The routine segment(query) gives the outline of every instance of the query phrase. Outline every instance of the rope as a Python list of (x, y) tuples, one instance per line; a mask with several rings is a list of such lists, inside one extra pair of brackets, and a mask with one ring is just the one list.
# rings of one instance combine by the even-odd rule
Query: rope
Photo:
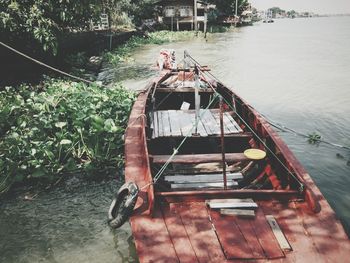
[(6, 48), (21, 56), (26, 58), (34, 62), (51, 70), (66, 76), (72, 78), (86, 83), (92, 85), (97, 85), (103, 87), (109, 88), (108, 86), (91, 81), (75, 76), (63, 71), (53, 67), (29, 56), (19, 51), (4, 43), (0, 41), (0, 44)]
[[(266, 144), (250, 126), (239, 114), (228, 101), (224, 98), (223, 98), (226, 103), (236, 114), (239, 118), (249, 129), (264, 146), (274, 157), (290, 175), (298, 182), (300, 186), (299, 191), (303, 193), (304, 185), (299, 179), (299, 178), (294, 175), (290, 170), (278, 157)], [(199, 70), (201, 67), (201, 65), (187, 53), (187, 56), (193, 60), (193, 62), (199, 65)], [(216, 94), (219, 94), (213, 86), (208, 82), (207, 82), (211, 87)], [(210, 75), (220, 82), (217, 78), (210, 73), (207, 74), (209, 74)], [(202, 74), (206, 74), (208, 73), (207, 72), (202, 71), (201, 70)]]

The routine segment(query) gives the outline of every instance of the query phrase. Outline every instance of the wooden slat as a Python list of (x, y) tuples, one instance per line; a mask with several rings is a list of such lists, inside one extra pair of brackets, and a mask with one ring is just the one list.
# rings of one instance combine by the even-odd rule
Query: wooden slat
[[(178, 175), (164, 176), (164, 180), (174, 182), (180, 183), (183, 182), (218, 182), (223, 181), (223, 174), (221, 173), (219, 174), (206, 174), (186, 175)], [(242, 173), (227, 173), (227, 180), (233, 180), (242, 179), (243, 177)]]
[(254, 259), (253, 253), (247, 241), (234, 221), (231, 216), (222, 216), (218, 211), (210, 210), (210, 215), (218, 237), (220, 241), (223, 250), (225, 254), (228, 259)]
[[(211, 112), (211, 113), (213, 117), (216, 121), (219, 128), (220, 130), (220, 113), (218, 112), (219, 113), (215, 112)], [(230, 131), (224, 122), (224, 132), (225, 134), (230, 133)]]
[(183, 136), (188, 136), (192, 134), (190, 134), (191, 128), (193, 133), (195, 129), (192, 129), (193, 126), (192, 119), (185, 116), (184, 111), (177, 111), (177, 112), (181, 117), (181, 128)]
[(168, 112), (171, 125), (171, 130), (172, 136), (182, 136), (181, 128), (181, 124), (180, 117), (181, 117), (178, 113), (177, 115), (177, 111), (173, 110), (169, 110)]
[(162, 120), (163, 130), (163, 136), (168, 137), (172, 136), (171, 135), (171, 122), (169, 120), (169, 115), (168, 111), (160, 111)]
[(214, 203), (208, 202), (209, 207), (212, 209), (229, 208), (256, 208), (258, 207), (256, 203), (254, 202), (228, 202)]
[[(185, 155), (176, 155), (172, 157), (171, 163), (182, 163), (186, 164), (195, 163), (202, 163), (219, 162), (223, 159), (221, 154), (187, 154)], [(245, 161), (250, 160), (242, 153), (225, 153), (225, 158), (227, 162), (232, 162)], [(153, 159), (153, 163), (164, 163), (168, 161), (171, 155), (150, 155), (151, 159)]]
[(266, 218), (277, 240), (282, 250), (292, 250), (290, 245), (284, 235), (277, 222), (273, 216), (271, 215), (266, 215)]
[[(195, 88), (191, 87), (185, 87), (167, 88), (162, 88), (164, 87), (157, 89), (157, 92), (160, 93), (179, 93), (184, 93), (188, 92), (193, 93), (195, 92)], [(210, 88), (200, 88), (199, 91), (199, 93), (213, 93), (214, 91)]]
[(229, 112), (225, 112), (225, 115), (229, 117), (229, 119), (234, 126), (237, 131), (239, 132), (243, 132), (243, 131), (236, 121), (234, 119), (230, 113)]
[(189, 237), (190, 241), (199, 261), (204, 263), (211, 262), (226, 262), (226, 259), (222, 251), (220, 244), (209, 220), (209, 216), (204, 203), (196, 203), (176, 204), (177, 208), (177, 211), (179, 211), (181, 218)]
[[(187, 111), (183, 111), (182, 114), (183, 117), (181, 118), (189, 119), (194, 127), (192, 130), (192, 133), (195, 133), (195, 113), (193, 112)], [(204, 137), (208, 135), (201, 121), (199, 119), (197, 127), (197, 134), (198, 132), (200, 136)]]
[(139, 215), (135, 216), (132, 216), (130, 220), (136, 247), (137, 252), (140, 262), (159, 262), (163, 261), (168, 262), (178, 262), (179, 260), (174, 247), (167, 230), (160, 208), (156, 205), (155, 213), (153, 217), (151, 217), (148, 215), (143, 216)]
[(269, 225), (266, 220), (265, 216), (261, 208), (256, 211), (256, 218), (254, 224), (253, 223), (254, 230), (264, 251), (267, 258), (272, 259), (285, 257), (285, 256), (278, 243)]
[(241, 232), (244, 236), (252, 252), (253, 257), (257, 259), (261, 259), (266, 258), (266, 256), (263, 249), (261, 243), (260, 245), (259, 239), (255, 231), (253, 226), (257, 223), (259, 219), (254, 218), (256, 217), (247, 218), (243, 218), (236, 216), (234, 220)]
[(213, 129), (213, 134), (216, 135), (221, 135), (220, 126), (220, 121), (219, 123), (213, 115), (214, 114), (218, 114), (221, 112), (219, 111), (209, 110), (211, 111), (207, 111), (205, 117), (206, 115), (206, 119), (210, 124)]
[(158, 135), (160, 136), (164, 136), (164, 127), (162, 117), (162, 112), (160, 111), (155, 112), (157, 113), (158, 125)]
[(220, 214), (225, 215), (241, 216), (244, 217), (255, 217), (255, 212), (254, 210), (240, 209), (220, 209)]
[(158, 114), (155, 112), (153, 112), (153, 119), (154, 117), (153, 122), (154, 123), (153, 128), (154, 130), (153, 131), (154, 137), (158, 137), (159, 135), (159, 127)]
[[(201, 183), (171, 183), (171, 188), (174, 189), (193, 189), (212, 188), (210, 189), (217, 188), (224, 188), (224, 183), (222, 182), (207, 182), (209, 183), (203, 182), (199, 182)], [(231, 187), (230, 188), (239, 186), (238, 185), (238, 183), (234, 181), (228, 181), (227, 183), (227, 187)]]
[(217, 132), (217, 129), (215, 129), (216, 124), (215, 120), (211, 119), (210, 116), (211, 115), (209, 111), (210, 110), (206, 110), (202, 109), (200, 111), (201, 121), (203, 124), (206, 130), (208, 135), (219, 134), (215, 133)]
[(232, 133), (238, 133), (242, 132), (242, 130), (238, 125), (236, 122), (228, 112), (224, 112), (224, 119), (223, 117), (226, 126), (230, 129)]
[(194, 262), (198, 262), (197, 258), (192, 246), (185, 228), (182, 222), (178, 211), (176, 211), (176, 206), (171, 203), (163, 203), (161, 206), (162, 211), (165, 223), (177, 255), (180, 262), (186, 262), (190, 263)]

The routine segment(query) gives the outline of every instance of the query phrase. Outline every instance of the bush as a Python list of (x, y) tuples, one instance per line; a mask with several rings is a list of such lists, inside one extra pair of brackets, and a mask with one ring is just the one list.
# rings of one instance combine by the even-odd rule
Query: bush
[(134, 94), (119, 86), (104, 88), (96, 86), (90, 86), (80, 83), (62, 80), (46, 80), (41, 86), (35, 87), (24, 85), (17, 88), (7, 87), (0, 94), (0, 193), (6, 191), (13, 183), (34, 178), (42, 178), (50, 182), (57, 180), (60, 175), (81, 172), (88, 175), (98, 173), (102, 174), (121, 166), (124, 143), (122, 139), (134, 98)]

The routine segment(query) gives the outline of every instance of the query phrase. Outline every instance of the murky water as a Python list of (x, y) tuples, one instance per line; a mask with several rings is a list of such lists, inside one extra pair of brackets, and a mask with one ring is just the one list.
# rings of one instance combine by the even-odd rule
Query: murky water
[[(303, 133), (317, 132), (326, 140), (343, 145), (350, 145), (350, 17), (276, 20), (274, 24), (257, 24), (251, 27), (240, 28), (228, 33), (211, 35), (207, 40), (199, 39), (189, 42), (167, 44), (161, 47), (176, 49), (179, 58), (185, 49), (203, 64), (210, 66), (214, 75), (230, 86), (260, 112), (271, 119)], [(116, 231), (110, 230), (106, 222), (107, 211), (113, 194), (117, 191), (119, 183), (114, 180), (108, 180), (101, 182), (85, 182), (73, 178), (57, 189), (42, 193), (33, 201), (25, 201), (20, 197), (0, 200), (0, 262), (135, 262), (135, 252), (128, 224)], [(287, 133), (281, 133), (282, 137), (308, 171), (350, 233), (350, 167), (347, 163), (350, 159), (350, 151), (329, 146), (325, 144), (311, 145), (303, 138)], [(111, 81), (127, 79), (122, 82), (131, 89), (143, 88), (152, 74), (156, 73), (152, 68), (161, 46), (147, 46), (136, 52), (134, 56), (135, 62), (116, 69), (109, 69), (103, 76)]]

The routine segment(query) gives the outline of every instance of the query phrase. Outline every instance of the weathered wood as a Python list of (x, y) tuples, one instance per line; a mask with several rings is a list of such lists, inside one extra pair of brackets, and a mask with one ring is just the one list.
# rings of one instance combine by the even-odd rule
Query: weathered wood
[[(212, 188), (223, 188), (224, 186), (224, 182), (211, 182), (205, 183), (207, 182), (193, 183), (189, 183), (185, 182), (187, 183), (171, 183), (171, 188), (174, 189), (193, 189)], [(233, 188), (238, 186), (238, 183), (234, 181), (229, 181), (231, 182), (227, 182), (227, 187)]]
[(269, 259), (281, 258), (285, 256), (278, 243), (269, 225), (266, 220), (265, 216), (261, 208), (256, 211), (256, 215), (255, 219), (254, 224), (252, 224), (253, 227), (257, 237), (266, 255)]
[(176, 204), (177, 211), (179, 211), (181, 218), (189, 237), (189, 239), (196, 254), (199, 262), (207, 263), (208, 262), (226, 262), (226, 259), (223, 253), (219, 242), (210, 222), (208, 213), (204, 203), (186, 203), (181, 204)]
[(183, 224), (179, 213), (176, 209), (176, 205), (167, 203), (163, 203), (161, 206), (162, 211), (165, 223), (177, 255), (180, 262), (186, 262), (190, 263), (194, 262), (198, 262), (197, 257), (191, 243), (187, 232)]
[(220, 209), (220, 214), (225, 215), (230, 215), (246, 217), (255, 217), (255, 212), (254, 210), (240, 209)]
[(156, 192), (155, 194), (157, 198), (162, 198), (169, 202), (178, 202), (203, 201), (214, 198), (248, 198), (253, 197), (260, 200), (267, 200), (274, 199), (283, 200), (296, 199), (301, 197), (298, 191), (292, 190), (253, 190), (243, 189), (231, 190), (212, 190), (190, 191)]
[[(163, 88), (165, 87), (157, 89), (158, 94), (159, 93), (194, 93), (194, 90), (196, 90), (192, 87), (185, 87), (167, 88)], [(199, 93), (214, 93), (214, 91), (210, 88), (200, 88), (199, 91)]]
[(168, 112), (169, 116), (169, 120), (171, 127), (171, 136), (182, 136), (181, 125), (181, 121), (178, 114), (176, 114), (176, 111), (171, 111), (173, 110), (169, 111)]
[(225, 202), (225, 199), (222, 203), (218, 202), (213, 203), (209, 201), (208, 204), (208, 206), (212, 209), (230, 208), (256, 208), (259, 206), (254, 202), (236, 202), (238, 201)]
[[(222, 175), (221, 173), (219, 174), (205, 174), (185, 175), (172, 175), (164, 176), (164, 180), (172, 182), (180, 183), (181, 182), (219, 182), (223, 181)], [(242, 179), (243, 177), (242, 173), (228, 173), (227, 175), (227, 179), (229, 180), (233, 180)]]
[[(218, 162), (222, 160), (221, 154), (188, 154), (184, 155), (174, 155), (170, 161), (172, 163), (181, 163), (188, 164), (199, 163), (203, 163)], [(242, 153), (226, 153), (225, 156), (226, 161), (229, 162), (248, 161), (249, 159)], [(159, 164), (167, 162), (171, 156), (172, 155), (152, 155), (150, 156), (153, 161), (153, 163), (157, 163)]]
[(268, 222), (281, 248), (281, 249), (286, 250), (292, 250), (292, 249), (286, 238), (283, 233), (274, 217), (271, 215), (266, 215), (267, 222)]
[(210, 210), (210, 215), (217, 234), (219, 240), (223, 250), (225, 254), (227, 259), (254, 259), (253, 253), (247, 241), (234, 221), (231, 216), (222, 216), (218, 211)]

